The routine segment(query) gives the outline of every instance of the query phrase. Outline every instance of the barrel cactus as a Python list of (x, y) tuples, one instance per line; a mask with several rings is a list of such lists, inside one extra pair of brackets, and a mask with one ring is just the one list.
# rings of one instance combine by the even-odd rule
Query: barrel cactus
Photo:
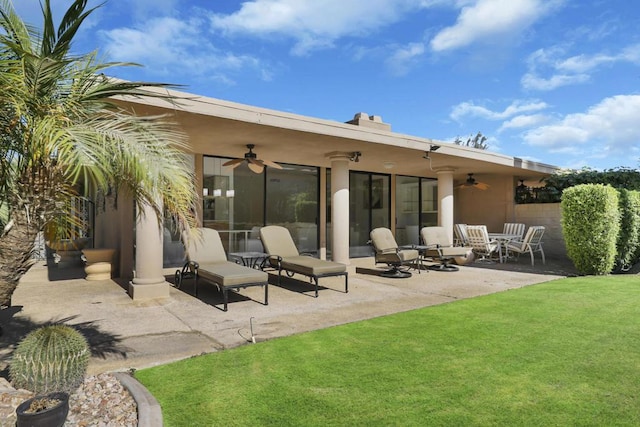
[(73, 392), (82, 382), (86, 373), (90, 355), (89, 347), (86, 339), (80, 332), (70, 326), (62, 325), (47, 325), (31, 332), (20, 342), (15, 351), (10, 366), (10, 378), (14, 387), (29, 390), (37, 394), (44, 394), (52, 392)]

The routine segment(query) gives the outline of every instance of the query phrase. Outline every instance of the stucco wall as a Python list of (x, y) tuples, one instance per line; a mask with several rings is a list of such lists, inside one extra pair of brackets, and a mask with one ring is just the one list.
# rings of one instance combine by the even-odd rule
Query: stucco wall
[(547, 203), (545, 204), (521, 204), (515, 205), (515, 212), (516, 222), (520, 222), (524, 223), (528, 226), (535, 225), (540, 225), (545, 226), (545, 233), (543, 239), (543, 246), (546, 256), (552, 258), (566, 258), (566, 247), (562, 234), (560, 203)]
[[(456, 188), (454, 192), (454, 222), (474, 225), (481, 224), (486, 225), (489, 232), (502, 232), (504, 222), (514, 222), (514, 195), (513, 190), (514, 186), (512, 180), (500, 176), (478, 175), (474, 175), (475, 179), (479, 182), (485, 183), (489, 185), (488, 189), (484, 191), (474, 187), (464, 188)], [(461, 184), (457, 182), (456, 185)]]

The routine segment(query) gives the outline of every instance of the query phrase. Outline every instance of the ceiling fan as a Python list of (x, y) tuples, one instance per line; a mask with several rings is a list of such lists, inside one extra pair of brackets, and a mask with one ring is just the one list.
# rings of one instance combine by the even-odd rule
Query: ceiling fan
[(477, 188), (480, 190), (486, 190), (490, 187), (488, 184), (476, 181), (474, 177), (473, 178), (473, 173), (468, 173), (468, 177), (464, 183), (457, 186), (456, 188), (462, 189), (469, 188)]
[(242, 162), (246, 161), (248, 165), (249, 169), (255, 173), (262, 173), (265, 166), (269, 166), (278, 169), (282, 169), (282, 166), (272, 161), (264, 159), (258, 159), (256, 154), (252, 151), (256, 146), (253, 144), (247, 144), (246, 146), (249, 150), (249, 152), (245, 153), (243, 158), (235, 159), (225, 162), (222, 166), (233, 168), (239, 166)]

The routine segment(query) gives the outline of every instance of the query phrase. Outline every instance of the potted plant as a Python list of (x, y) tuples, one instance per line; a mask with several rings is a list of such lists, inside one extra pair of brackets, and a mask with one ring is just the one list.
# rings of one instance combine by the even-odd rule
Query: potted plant
[(17, 418), (16, 427), (39, 426), (46, 426), (59, 427), (64, 425), (69, 411), (69, 394), (64, 392), (53, 392), (46, 395), (38, 396), (34, 397), (23, 402), (16, 408), (16, 414)]
[(69, 396), (83, 381), (89, 361), (90, 353), (88, 343), (82, 334), (70, 326), (55, 324), (42, 327), (31, 332), (22, 340), (14, 352), (9, 371), (12, 384), (16, 388), (21, 388), (34, 392), (36, 396), (23, 402), (16, 410), (17, 426), (63, 426), (69, 410)]

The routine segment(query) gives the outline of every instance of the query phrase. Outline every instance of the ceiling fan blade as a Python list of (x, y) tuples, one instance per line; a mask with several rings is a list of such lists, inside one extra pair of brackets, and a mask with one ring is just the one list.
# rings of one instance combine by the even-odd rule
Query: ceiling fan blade
[(234, 169), (242, 164), (242, 162), (238, 162), (236, 163), (231, 164), (227, 166), (224, 166), (231, 169)]
[(262, 166), (256, 163), (258, 162), (249, 162), (248, 165), (249, 169), (255, 173), (257, 173), (259, 174), (263, 172), (264, 168), (263, 164)]
[(233, 159), (226, 162), (221, 165), (224, 166), (229, 166), (233, 165), (237, 166), (238, 165), (246, 159), (242, 158), (239, 158), (241, 159)]
[(264, 165), (263, 161), (258, 159), (249, 158), (247, 159), (250, 165), (251, 164), (257, 165), (261, 167), (264, 167)]
[(277, 169), (282, 169), (284, 168), (280, 165), (270, 160), (264, 159), (260, 160), (267, 166)]
[(474, 186), (479, 189), (485, 191), (483, 190), (487, 190), (490, 186), (488, 184), (480, 182), (477, 182)]

